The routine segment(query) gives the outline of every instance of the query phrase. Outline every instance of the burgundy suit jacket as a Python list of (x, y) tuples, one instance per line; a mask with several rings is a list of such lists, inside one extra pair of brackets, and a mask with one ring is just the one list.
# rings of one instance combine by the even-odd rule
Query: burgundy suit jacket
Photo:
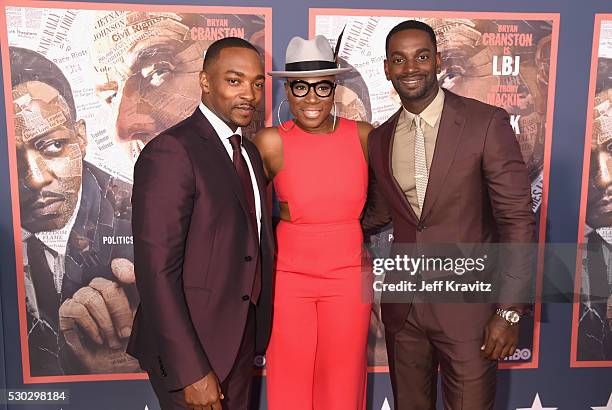
[[(382, 226), (392, 220), (394, 229), (394, 242), (391, 253), (399, 253), (400, 244), (501, 243), (527, 244), (535, 241), (535, 218), (532, 209), (528, 173), (506, 111), (445, 90), (445, 99), (421, 217), (419, 221), (392, 173), (391, 158), (394, 132), (402, 109), (369, 134), (370, 184), (368, 201), (362, 222), (366, 231)], [(432, 308), (439, 322), (449, 336), (457, 340), (481, 338), (484, 326), (491, 315), (495, 305), (490, 303), (473, 303), (449, 304), (433, 303)], [(500, 273), (501, 298), (515, 302), (524, 303), (533, 272), (529, 263), (515, 261), (514, 265), (505, 267)], [(402, 327), (411, 303), (386, 303), (383, 293), (382, 315), (387, 331), (396, 332)]]
[[(142, 151), (135, 166), (132, 201), (133, 207), (132, 219), (136, 280), (141, 300), (136, 316), (127, 352), (139, 359), (142, 368), (159, 376), (169, 391), (184, 388), (214, 370), (221, 381), (226, 378), (236, 358), (248, 314), (258, 255), (261, 259), (262, 289), (256, 311), (257, 323), (257, 351), (264, 351), (269, 338), (271, 322), (272, 269), (274, 250), (271, 221), (266, 204), (262, 203), (262, 223), (260, 244), (249, 220), (248, 207), (241, 183), (231, 160), (213, 128), (201, 111), (197, 108), (191, 116), (156, 137)], [(252, 163), (260, 191), (260, 197), (264, 202), (266, 182), (261, 159), (255, 146), (245, 138), (244, 146)]]

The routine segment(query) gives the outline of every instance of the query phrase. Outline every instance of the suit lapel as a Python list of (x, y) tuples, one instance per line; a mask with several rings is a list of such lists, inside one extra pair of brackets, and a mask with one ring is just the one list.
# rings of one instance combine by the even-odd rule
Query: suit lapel
[(265, 205), (267, 195), (266, 194), (266, 187), (267, 185), (265, 177), (261, 171), (260, 163), (259, 158), (259, 154), (256, 147), (252, 144), (245, 141), (244, 147), (249, 157), (255, 176), (260, 197), (260, 202), (263, 210)]
[[(227, 176), (228, 182), (239, 201), (246, 215), (249, 216), (249, 211), (241, 181), (235, 169), (234, 165), (214, 128), (206, 118), (198, 107), (190, 117), (198, 129), (198, 135), (209, 142), (211, 148), (214, 152), (213, 157), (218, 158), (217, 162), (222, 175)], [(224, 180), (219, 182), (225, 183)]]
[(412, 217), (414, 221), (418, 221), (418, 219), (399, 184), (394, 176), (392, 166), (392, 154), (395, 131), (403, 109), (401, 106), (400, 109), (383, 125), (387, 129), (383, 129), (381, 135), (383, 136), (382, 143), (382, 153), (386, 155), (385, 159), (387, 176), (393, 187), (393, 189), (396, 195), (396, 200), (400, 202), (404, 208), (405, 211)]
[(421, 220), (425, 219), (432, 209), (441, 190), (444, 182), (457, 149), (465, 122), (465, 118), (461, 115), (459, 107), (462, 103), (454, 94), (445, 91), (445, 100), (438, 131), (432, 163), (430, 168), (428, 184), (422, 212), (421, 215)]
[(262, 231), (269, 228), (266, 223), (267, 219), (266, 214), (268, 208), (267, 205), (267, 181), (263, 171), (263, 164), (262, 164), (256, 146), (249, 141), (245, 141), (243, 144), (251, 163), (256, 180), (260, 199), (261, 212), (262, 216), (261, 221)]

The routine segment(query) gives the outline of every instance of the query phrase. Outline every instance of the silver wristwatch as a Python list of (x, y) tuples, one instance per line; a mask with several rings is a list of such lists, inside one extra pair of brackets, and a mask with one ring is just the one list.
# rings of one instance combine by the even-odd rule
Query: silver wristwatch
[(521, 320), (521, 316), (517, 311), (509, 309), (498, 308), (496, 311), (496, 314), (501, 317), (507, 321), (512, 325), (518, 324), (517, 323)]

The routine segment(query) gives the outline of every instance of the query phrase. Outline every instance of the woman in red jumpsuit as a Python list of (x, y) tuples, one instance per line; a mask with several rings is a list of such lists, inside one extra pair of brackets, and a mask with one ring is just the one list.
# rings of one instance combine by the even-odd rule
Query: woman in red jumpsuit
[(273, 410), (361, 410), (365, 408), (365, 390), (367, 375), (366, 350), (371, 301), (366, 269), (362, 270), (362, 236), (360, 217), (366, 200), (368, 175), (367, 156), (367, 135), (372, 128), (369, 124), (350, 120), (336, 116), (334, 103), (335, 75), (350, 70), (336, 65), (333, 51), (325, 37), (318, 36), (311, 40), (294, 37), (288, 45), (285, 71), (270, 72), (271, 76), (286, 77), (285, 87), (289, 108), (294, 118), (278, 126), (262, 130), (254, 139), (263, 159), (268, 179), (273, 180), (280, 207), (280, 222), (277, 228), (278, 249), (274, 297), (274, 315), (271, 340), (266, 355), (268, 409)]

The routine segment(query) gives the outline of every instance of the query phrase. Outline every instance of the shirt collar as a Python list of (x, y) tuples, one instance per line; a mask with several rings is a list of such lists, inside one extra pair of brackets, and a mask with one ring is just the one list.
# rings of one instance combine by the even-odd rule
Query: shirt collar
[(224, 144), (229, 144), (229, 139), (232, 135), (237, 134), (242, 136), (242, 130), (239, 126), (236, 131), (232, 131), (230, 127), (214, 113), (205, 105), (200, 101), (199, 108), (203, 114), (211, 124), (218, 136)]
[[(422, 120), (426, 123), (431, 127), (434, 128), (439, 120), (441, 116), (444, 104), (445, 96), (443, 90), (438, 86), (438, 92), (436, 96), (432, 102), (419, 114)], [(412, 113), (404, 108), (403, 110), (407, 120), (412, 127), (413, 122), (414, 118), (417, 114)]]
[[(44, 245), (53, 251), (58, 254), (65, 255), (67, 251), (67, 247), (70, 235), (71, 232), (76, 220), (78, 212), (80, 208), (82, 193), (82, 187), (81, 187), (75, 209), (71, 217), (65, 226), (57, 230), (49, 231), (42, 231), (34, 234)], [(24, 235), (22, 230), (22, 237), (24, 236), (31, 237), (31, 233), (28, 235)], [(26, 234), (30, 232), (25, 231)]]

